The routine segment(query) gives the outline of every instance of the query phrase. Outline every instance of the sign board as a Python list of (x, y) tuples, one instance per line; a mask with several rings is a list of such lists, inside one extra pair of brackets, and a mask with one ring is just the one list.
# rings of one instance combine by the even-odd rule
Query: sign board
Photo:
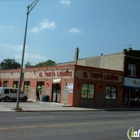
[(140, 88), (140, 79), (131, 78), (125, 77), (124, 78), (124, 85), (125, 87), (129, 87)]

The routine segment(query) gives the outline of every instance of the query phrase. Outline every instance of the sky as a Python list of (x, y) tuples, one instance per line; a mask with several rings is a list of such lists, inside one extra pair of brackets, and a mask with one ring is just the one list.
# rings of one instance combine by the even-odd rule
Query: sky
[[(79, 47), (79, 58), (85, 58), (89, 57), (98, 56), (103, 52), (103, 55), (121, 52), (126, 48), (130, 47), (134, 50), (139, 50), (140, 48), (140, 0), (40, 0), (31, 11), (29, 14), (28, 21), (26, 41), (25, 51), (24, 56), (24, 63), (25, 65), (28, 61), (32, 66), (40, 62), (46, 61), (50, 59), (58, 63), (73, 61), (75, 56), (75, 48)], [(27, 6), (33, 3), (35, 0), (0, 0), (0, 63), (5, 59), (15, 59), (15, 61), (21, 63), (25, 30)]]

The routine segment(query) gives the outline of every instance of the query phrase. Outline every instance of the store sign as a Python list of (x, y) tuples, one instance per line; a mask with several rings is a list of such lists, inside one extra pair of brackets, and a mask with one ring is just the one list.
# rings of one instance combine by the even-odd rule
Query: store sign
[(118, 76), (106, 74), (90, 73), (90, 75), (88, 75), (88, 72), (83, 72), (83, 77), (85, 78), (89, 78), (90, 77), (92, 79), (100, 79), (109, 80), (113, 80), (118, 81)]
[(125, 77), (124, 80), (124, 86), (135, 87), (136, 87), (140, 88), (140, 79), (131, 78)]
[(47, 72), (42, 71), (40, 72), (39, 73), (39, 77), (53, 78), (57, 78), (62, 77), (67, 78), (68, 77), (72, 77), (72, 71), (52, 71), (54, 72), (50, 71), (45, 71)]
[(80, 79), (85, 79), (96, 80), (111, 81), (118, 82), (122, 82), (123, 81), (123, 77), (120, 75), (110, 73), (106, 73), (92, 72), (81, 70), (77, 70), (76, 73), (76, 77)]

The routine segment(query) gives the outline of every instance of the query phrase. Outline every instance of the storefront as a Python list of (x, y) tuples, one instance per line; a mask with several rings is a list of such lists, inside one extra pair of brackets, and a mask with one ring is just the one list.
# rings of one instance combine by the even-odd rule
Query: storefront
[(140, 79), (132, 78), (124, 77), (124, 104), (127, 106), (131, 106), (140, 107)]
[[(109, 107), (114, 106), (123, 106), (123, 72), (119, 71), (110, 70), (91, 67), (82, 66), (76, 65), (61, 65), (63, 66), (58, 65), (60, 66), (45, 67), (41, 67), (27, 68), (23, 70), (24, 72), (24, 80), (22, 84), (22, 88), (28, 95), (29, 99), (35, 100), (36, 98), (36, 92), (39, 91), (40, 97), (43, 96), (49, 96), (48, 101), (51, 102), (56, 102), (73, 106), (92, 107), (101, 107), (105, 106)], [(13, 86), (18, 85), (19, 73), (21, 72), (18, 70), (1, 70), (0, 72), (1, 86)]]
[(122, 105), (123, 91), (123, 72), (119, 71), (115, 71), (104, 69), (94, 68), (90, 67), (78, 66), (75, 69), (75, 79), (74, 86), (77, 88), (74, 88), (74, 94), (75, 92), (74, 101), (74, 106), (93, 107), (100, 107), (107, 106), (105, 107), (118, 106), (122, 106), (123, 104)]

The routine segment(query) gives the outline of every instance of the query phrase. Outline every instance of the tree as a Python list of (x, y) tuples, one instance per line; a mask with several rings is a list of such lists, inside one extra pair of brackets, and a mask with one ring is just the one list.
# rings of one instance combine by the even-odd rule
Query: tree
[(1, 69), (15, 69), (20, 68), (20, 64), (13, 59), (4, 59), (0, 64)]
[(37, 66), (52, 66), (56, 65), (55, 61), (50, 60), (46, 60), (48, 61), (38, 63), (38, 64), (35, 65)]
[(31, 67), (31, 63), (29, 62), (28, 61), (25, 65), (25, 68), (27, 68)]

